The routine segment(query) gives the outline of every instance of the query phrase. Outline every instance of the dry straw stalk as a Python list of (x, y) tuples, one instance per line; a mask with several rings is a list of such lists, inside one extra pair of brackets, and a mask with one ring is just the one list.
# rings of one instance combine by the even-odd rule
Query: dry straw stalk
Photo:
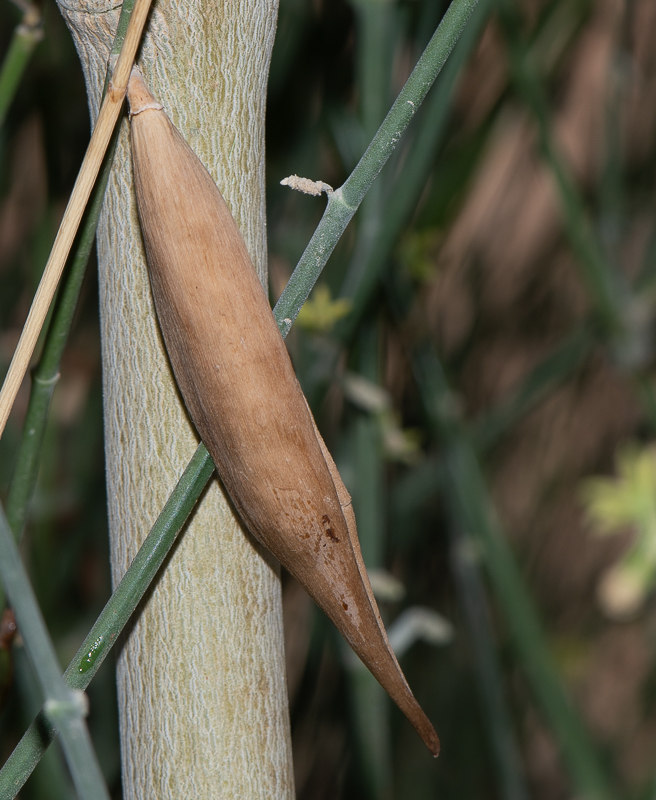
[(56, 290), (75, 236), (99, 171), (115, 125), (123, 104), (130, 72), (151, 4), (151, 0), (136, 0), (124, 42), (79, 173), (15, 352), (0, 393), (0, 437), (4, 430), (8, 417), (25, 374)]
[(388, 641), (362, 560), (350, 498), (314, 424), (264, 292), (251, 263), (243, 239), (222, 196), (211, 177), (147, 89), (140, 72), (135, 68), (127, 90), (131, 113), (132, 151), (136, 194), (156, 311), (175, 376), (191, 417), (213, 459), (224, 484), (248, 529), (292, 573), (341, 631), (351, 646), (409, 719), (434, 756), (440, 749), (435, 731), (411, 693)]

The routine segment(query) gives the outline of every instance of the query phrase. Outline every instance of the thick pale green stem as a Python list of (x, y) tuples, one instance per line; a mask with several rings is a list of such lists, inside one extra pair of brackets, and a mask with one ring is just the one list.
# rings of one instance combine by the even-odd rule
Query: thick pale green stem
[[(278, 571), (242, 530), (216, 481), (212, 483), (190, 521), (187, 533), (169, 557), (166, 570), (149, 595), (121, 650), (118, 670), (125, 797), (287, 798), (293, 796)], [(113, 577), (118, 582), (196, 447), (197, 440), (175, 388), (154, 315), (131, 184), (128, 134), (123, 131), (98, 233), (104, 372), (106, 446)], [(264, 212), (263, 130), (266, 81), (277, 12), (276, 0), (243, 0), (231, 3), (203, 4), (166, 0), (155, 5), (139, 59), (152, 90), (216, 180), (234, 214), (261, 277), (266, 275)], [(81, 56), (95, 117), (107, 53), (98, 45), (111, 42), (117, 14), (110, 2), (90, 5), (61, 5)]]

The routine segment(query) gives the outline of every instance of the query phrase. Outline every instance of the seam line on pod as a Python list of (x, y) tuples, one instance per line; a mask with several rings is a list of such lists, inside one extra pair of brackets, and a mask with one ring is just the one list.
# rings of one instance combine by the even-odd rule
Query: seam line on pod
[(131, 119), (135, 116), (145, 111), (150, 110), (164, 110), (164, 108), (160, 103), (154, 102), (139, 107), (136, 111), (129, 110), (129, 119)]

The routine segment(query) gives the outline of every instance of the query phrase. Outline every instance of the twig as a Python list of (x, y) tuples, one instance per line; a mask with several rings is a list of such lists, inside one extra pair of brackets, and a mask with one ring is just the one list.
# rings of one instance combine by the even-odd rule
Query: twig
[[(336, 192), (329, 196), (328, 207), (315, 234), (273, 312), (282, 336), (286, 336), (343, 231), (380, 170), (393, 151), (396, 143), (442, 67), (478, 0), (454, 0), (423, 56), (363, 158), (346, 183), (351, 187), (350, 196), (360, 195), (353, 207), (343, 202), (331, 204)], [(86, 687), (102, 663), (121, 629), (146, 591), (164, 558), (177, 537), (186, 517), (197, 501), (213, 473), (213, 465), (205, 446), (201, 443), (144, 543), (66, 673), (69, 686)], [(32, 724), (0, 772), (0, 800), (11, 800), (10, 787), (21, 787), (54, 738), (56, 731), (41, 713)], [(372, 158), (367, 157), (375, 143), (376, 156)], [(399, 106), (404, 123), (398, 119)]]
[(30, 659), (45, 698), (45, 707), (48, 718), (57, 724), (61, 730), (63, 747), (75, 786), (81, 800), (110, 800), (84, 719), (86, 713), (86, 698), (79, 692), (73, 692), (66, 685), (60, 675), (60, 669), (53, 644), (49, 636), (30, 583), (4, 513), (0, 509), (0, 577), (14, 609), (18, 628), (23, 637)]
[(357, 210), (364, 197), (392, 153), (445, 63), (477, 4), (478, 0), (453, 0), (432, 38), (361, 160), (343, 185), (328, 196), (328, 205), (319, 224), (278, 302), (284, 318), (289, 321), (285, 330), (289, 330), (294, 318), (291, 308), (300, 308), (305, 301), (343, 232)]
[(88, 200), (99, 171), (117, 119), (122, 107), (130, 71), (139, 44), (152, 0), (136, 0), (126, 37), (81, 168), (17, 347), (0, 394), (0, 437), (4, 429), (6, 422), (27, 369), (59, 281)]

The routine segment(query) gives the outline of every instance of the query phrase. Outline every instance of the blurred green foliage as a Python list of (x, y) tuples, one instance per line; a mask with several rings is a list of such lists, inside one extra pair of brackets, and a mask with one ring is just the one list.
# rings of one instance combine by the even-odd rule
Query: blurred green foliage
[[(422, 108), (349, 227), (287, 341), (297, 373), (354, 500), (365, 562), (404, 584), (406, 593), (380, 602), (388, 625), (417, 606), (436, 610), (453, 624), (454, 638), (438, 647), (418, 639), (403, 657), (403, 671), (441, 735), (444, 753), (435, 763), (372, 679), (349, 661), (334, 630), (284, 575), (289, 682), (298, 798), (470, 798), (653, 797), (656, 711), (645, 699), (654, 677), (653, 528), (656, 473), (650, 442), (653, 438), (655, 220), (656, 20), (652, 0), (627, 3), (604, 0), (483, 1)], [(448, 5), (434, 0), (282, 0), (269, 91), (267, 157), (271, 297), (276, 300), (321, 216), (326, 200), (293, 193), (279, 182), (292, 173), (340, 186), (359, 159)], [(109, 594), (103, 469), (99, 333), (91, 268), (55, 395), (23, 550), (62, 663), (68, 663)], [(5, 370), (88, 139), (87, 109), (77, 56), (54, 4), (44, 5), (44, 39), (35, 49), (0, 133), (0, 362)], [(92, 735), (114, 797), (121, 796), (112, 668), (108, 662), (90, 686)], [(5, 759), (40, 703), (22, 646), (13, 640), (13, 685), (0, 715), (0, 756)], [(596, 588), (610, 570), (640, 570), (640, 604), (622, 621), (598, 603)], [(54, 747), (23, 790), (26, 798), (70, 797), (67, 778)], [(0, 490), (5, 501), (26, 401), (23, 393), (0, 445)], [(604, 527), (633, 526), (634, 542), (591, 536), (583, 511)], [(6, 0), (0, 8), (0, 58), (22, 15)], [(566, 640), (585, 668), (562, 672), (550, 662)], [(617, 457), (617, 479), (589, 478), (609, 472)], [(9, 650), (0, 647), (6, 677)], [(640, 444), (618, 451), (627, 438)]]
[(630, 546), (602, 577), (598, 589), (599, 600), (608, 614), (619, 619), (636, 615), (656, 583), (656, 455), (653, 446), (641, 447), (635, 444), (622, 446), (617, 453), (616, 478), (596, 477), (586, 479), (581, 488), (582, 502), (596, 532), (601, 536), (630, 531), (633, 539)]

